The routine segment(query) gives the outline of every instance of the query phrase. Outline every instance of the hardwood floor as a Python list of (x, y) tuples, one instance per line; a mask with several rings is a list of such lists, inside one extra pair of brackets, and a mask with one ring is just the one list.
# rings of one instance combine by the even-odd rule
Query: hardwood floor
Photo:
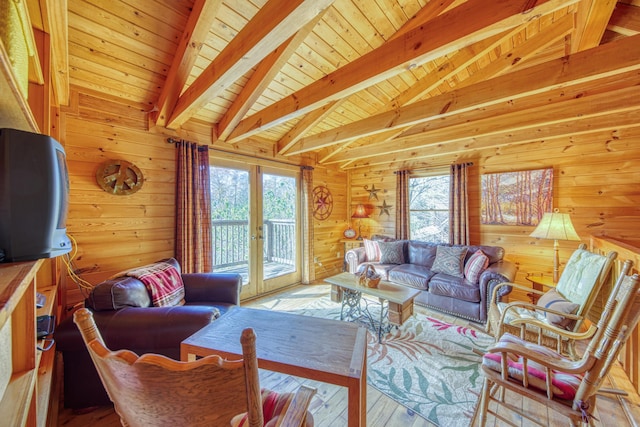
[[(281, 391), (295, 390), (302, 383), (318, 388), (310, 409), (314, 416), (316, 426), (323, 427), (346, 426), (347, 394), (346, 389), (341, 387), (277, 373), (262, 371), (261, 376), (261, 385)], [(630, 393), (628, 397), (605, 395), (598, 399), (595, 426), (637, 427), (640, 423), (640, 397), (634, 390), (620, 368), (616, 367), (606, 381), (605, 387), (621, 389)], [(433, 425), (370, 386), (367, 393), (367, 427), (427, 427)], [(58, 426), (76, 427), (85, 426), (105, 427), (120, 426), (119, 419), (111, 407), (97, 409), (81, 414), (63, 408), (62, 401), (58, 418)], [(274, 299), (279, 299), (281, 304), (290, 304), (293, 309), (308, 300), (330, 294), (330, 286), (322, 284), (308, 286), (297, 286), (269, 296), (243, 303), (243, 306), (259, 307), (271, 304)], [(526, 406), (536, 418), (551, 426), (568, 425), (567, 419), (548, 410), (546, 406), (525, 402), (513, 395), (506, 394), (512, 403)], [(416, 306), (416, 312), (430, 315), (458, 325), (468, 326), (468, 322), (454, 317), (431, 311)], [(510, 419), (518, 426), (523, 427), (533, 425), (511, 414), (502, 413), (506, 418)], [(500, 426), (507, 425), (490, 418), (487, 426)]]

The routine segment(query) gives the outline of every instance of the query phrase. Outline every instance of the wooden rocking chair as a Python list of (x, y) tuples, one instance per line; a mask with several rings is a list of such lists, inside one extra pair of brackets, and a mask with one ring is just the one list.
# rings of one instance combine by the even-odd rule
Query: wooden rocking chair
[[(617, 252), (611, 252), (606, 256), (589, 252), (583, 243), (570, 257), (555, 288), (546, 293), (512, 283), (503, 283), (495, 286), (488, 313), (487, 332), (499, 339), (506, 331), (525, 340), (547, 346), (559, 352), (575, 356), (574, 344), (576, 340), (591, 338), (594, 328), (587, 330), (583, 327), (583, 323), (597, 296), (610, 273), (613, 263), (617, 256)], [(513, 286), (544, 297), (539, 299), (537, 304), (519, 301), (504, 303), (495, 300), (500, 286)], [(545, 300), (552, 301), (549, 305), (545, 306)], [(574, 335), (563, 333), (567, 331), (575, 333)]]
[(542, 425), (537, 414), (528, 413), (523, 409), (527, 405), (515, 406), (505, 401), (504, 395), (505, 389), (546, 405), (551, 409), (570, 418), (572, 427), (582, 423), (592, 425), (592, 415), (603, 378), (607, 375), (621, 348), (637, 324), (640, 316), (640, 281), (638, 275), (629, 276), (621, 274), (610, 295), (592, 338), (582, 358), (576, 361), (546, 347), (528, 342), (508, 333), (504, 334), (496, 344), (487, 350), (483, 358), (482, 370), (485, 377), (481, 398), (474, 417), (479, 416), (479, 426), (484, 427), (489, 413), (509, 425), (515, 425), (489, 406), (490, 399), (538, 425)]
[(260, 388), (256, 355), (254, 331), (249, 328), (244, 330), (240, 339), (243, 351), (243, 360), (227, 361), (218, 356), (210, 356), (191, 362), (176, 361), (161, 355), (147, 354), (139, 356), (127, 350), (111, 351), (106, 347), (89, 310), (81, 309), (74, 314), (74, 321), (78, 326), (106, 390), (124, 426), (140, 427), (159, 426), (221, 426), (225, 425), (259, 427), (266, 426), (313, 426), (313, 418), (307, 409), (316, 390), (302, 385), (296, 393), (277, 394)]

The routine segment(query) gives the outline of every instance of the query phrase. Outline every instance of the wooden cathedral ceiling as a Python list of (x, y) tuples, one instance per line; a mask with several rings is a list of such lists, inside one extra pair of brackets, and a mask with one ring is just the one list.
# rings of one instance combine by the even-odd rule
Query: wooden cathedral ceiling
[(345, 169), (376, 165), (406, 166), (415, 163), (448, 162), (473, 157), (474, 151), (589, 131), (615, 129), (640, 124), (640, 0), (278, 0), (68, 0), (69, 84), (124, 100), (150, 114), (150, 122), (175, 130), (190, 121), (214, 125), (214, 145), (272, 144), (273, 152), (284, 156), (311, 153), (319, 163), (336, 163)]

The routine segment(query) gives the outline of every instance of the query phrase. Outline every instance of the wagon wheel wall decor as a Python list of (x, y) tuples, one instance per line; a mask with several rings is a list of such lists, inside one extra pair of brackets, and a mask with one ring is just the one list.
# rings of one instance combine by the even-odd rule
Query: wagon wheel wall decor
[(314, 205), (313, 212), (314, 218), (322, 221), (327, 219), (330, 215), (332, 211), (333, 205), (333, 201), (332, 196), (330, 191), (327, 187), (323, 186), (318, 186), (313, 189), (313, 201)]

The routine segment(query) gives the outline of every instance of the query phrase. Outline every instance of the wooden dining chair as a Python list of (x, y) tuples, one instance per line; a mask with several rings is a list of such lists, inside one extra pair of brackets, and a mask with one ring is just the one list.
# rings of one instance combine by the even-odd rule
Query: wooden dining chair
[[(512, 283), (501, 283), (494, 289), (488, 313), (487, 332), (499, 339), (506, 331), (525, 340), (547, 346), (559, 352), (575, 356), (575, 340), (588, 338), (594, 330), (583, 326), (588, 314), (611, 271), (617, 253), (613, 251), (606, 255), (596, 254), (588, 251), (585, 244), (581, 244), (570, 257), (555, 288), (544, 292)], [(511, 286), (527, 292), (536, 294), (539, 298), (536, 304), (520, 301), (506, 303), (498, 301), (496, 297), (501, 286)], [(573, 332), (577, 335), (561, 333), (567, 331)]]
[(527, 412), (525, 408), (530, 407), (524, 402), (517, 406), (509, 402), (515, 401), (505, 399), (505, 392), (510, 392), (546, 405), (550, 409), (568, 417), (573, 427), (580, 423), (592, 425), (593, 412), (596, 406), (596, 397), (601, 389), (602, 381), (616, 361), (618, 353), (637, 324), (640, 316), (640, 280), (637, 274), (630, 276), (621, 273), (607, 301), (593, 336), (579, 361), (558, 353), (544, 346), (531, 343), (506, 332), (498, 342), (487, 350), (482, 360), (482, 371), (485, 378), (480, 400), (474, 418), (479, 417), (479, 426), (484, 427), (489, 413), (507, 424), (515, 425), (507, 420), (504, 413), (490, 406), (490, 400), (538, 425), (542, 425), (539, 415)]
[(111, 351), (106, 347), (93, 319), (92, 311), (81, 309), (74, 313), (74, 321), (80, 330), (88, 350), (123, 426), (139, 427), (160, 426), (221, 426), (225, 425), (257, 427), (268, 426), (313, 426), (313, 418), (307, 409), (316, 390), (302, 385), (296, 393), (286, 393), (280, 394), (260, 388), (255, 344), (256, 336), (252, 328), (244, 329), (240, 338), (243, 354), (242, 359), (230, 361), (214, 355), (190, 362), (177, 361), (161, 355), (151, 354), (137, 355), (129, 350)]

